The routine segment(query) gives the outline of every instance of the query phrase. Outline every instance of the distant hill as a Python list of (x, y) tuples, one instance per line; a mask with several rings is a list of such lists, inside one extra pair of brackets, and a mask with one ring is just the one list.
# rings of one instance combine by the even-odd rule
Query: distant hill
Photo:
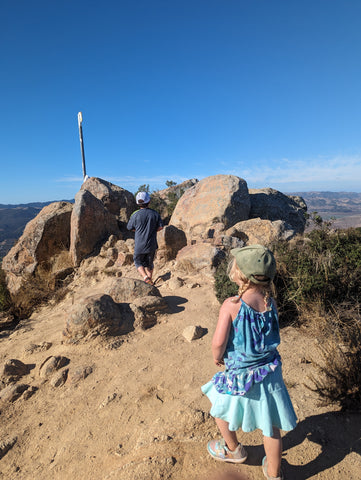
[(293, 195), (298, 195), (304, 198), (308, 209), (308, 213), (316, 212), (325, 220), (333, 219), (333, 227), (338, 228), (361, 227), (361, 193), (353, 192), (331, 192), (327, 191), (323, 192), (317, 191), (311, 191), (309, 192), (294, 192)]
[[(22, 234), (27, 223), (31, 220), (39, 213), (41, 209), (53, 202), (50, 201), (46, 202), (35, 202), (27, 204), (10, 205), (0, 204), (0, 258), (6, 255), (6, 254)], [(75, 200), (65, 200), (73, 203)]]

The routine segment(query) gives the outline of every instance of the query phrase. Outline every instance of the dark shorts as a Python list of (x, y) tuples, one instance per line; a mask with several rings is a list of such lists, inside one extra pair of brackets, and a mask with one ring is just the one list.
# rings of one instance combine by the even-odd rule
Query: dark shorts
[(151, 252), (143, 254), (134, 254), (133, 258), (136, 268), (140, 268), (138, 267), (142, 266), (145, 268), (150, 268), (148, 269), (153, 270), (154, 266), (154, 264), (153, 264), (156, 251)]

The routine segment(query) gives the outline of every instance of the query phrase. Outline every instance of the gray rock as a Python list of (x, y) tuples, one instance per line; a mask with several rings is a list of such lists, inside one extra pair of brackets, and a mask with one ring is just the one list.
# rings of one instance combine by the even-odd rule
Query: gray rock
[(90, 334), (94, 335), (113, 335), (118, 333), (122, 323), (122, 318), (120, 309), (109, 295), (99, 294), (87, 297), (79, 304), (73, 307), (68, 316), (63, 334), (68, 340), (75, 342), (86, 337)]
[(5, 402), (13, 402), (19, 398), (23, 393), (25, 391), (29, 388), (29, 385), (25, 384), (11, 384), (4, 388), (0, 393), (0, 400), (4, 401)]
[(22, 235), (16, 244), (8, 253), (4, 258), (2, 262), (2, 268), (6, 273), (7, 286), (12, 295), (16, 295), (28, 280), (30, 275), (34, 275), (39, 265), (46, 266), (51, 265), (53, 257), (69, 248), (70, 242), (70, 219), (73, 206), (67, 202), (55, 202), (43, 208), (38, 215), (27, 224)]
[(122, 277), (122, 278), (115, 280), (112, 284), (105, 292), (112, 297), (115, 302), (119, 303), (126, 302), (130, 303), (135, 299), (139, 297), (150, 296), (156, 296), (160, 297), (161, 295), (158, 289), (154, 286), (147, 284), (143, 281), (126, 277)]
[(119, 229), (115, 215), (111, 213), (104, 207), (103, 203), (94, 196), (88, 190), (80, 190), (75, 196), (75, 202), (71, 218), (70, 245), (70, 252), (74, 265), (78, 266), (85, 257), (94, 252), (95, 248), (111, 235), (119, 235)]
[[(222, 224), (224, 229), (229, 228), (236, 223), (249, 218), (250, 204), (250, 200), (248, 192), (247, 183), (241, 178), (231, 175), (217, 175), (205, 178), (191, 188), (187, 190), (178, 202), (170, 221), (170, 225), (173, 225), (184, 231), (189, 242), (193, 237), (200, 237), (204, 238), (209, 236), (209, 230), (212, 230), (214, 225)], [(217, 230), (219, 233), (219, 226)]]
[(90, 366), (81, 366), (72, 371), (71, 369), (68, 375), (69, 382), (72, 384), (75, 384), (86, 378), (93, 372), (93, 368)]
[(176, 270), (187, 273), (196, 274), (201, 273), (212, 277), (215, 269), (225, 257), (225, 252), (208, 243), (197, 243), (199, 244), (190, 245), (179, 251), (176, 260)]
[(15, 359), (10, 359), (5, 361), (1, 374), (3, 376), (8, 377), (12, 377), (15, 381), (21, 377), (28, 374), (30, 370), (29, 365), (24, 364), (24, 363), (19, 360)]
[(95, 177), (90, 177), (82, 184), (81, 189), (89, 192), (103, 203), (104, 207), (111, 213), (117, 216), (122, 222), (127, 222), (130, 216), (137, 208), (134, 196), (132, 193), (120, 187), (102, 179)]
[(55, 388), (59, 387), (64, 385), (68, 377), (68, 373), (69, 369), (66, 368), (58, 372), (56, 372), (50, 380), (50, 384)]
[(39, 375), (41, 378), (48, 379), (52, 374), (53, 376), (54, 372), (60, 369), (69, 363), (70, 360), (66, 357), (62, 356), (50, 356), (42, 363), (39, 369)]
[(11, 437), (10, 437), (0, 442), (0, 459), (14, 446), (17, 441), (17, 437), (15, 436)]
[(173, 225), (166, 225), (162, 230), (158, 232), (157, 237), (158, 246), (159, 246), (157, 253), (157, 260), (166, 262), (176, 258), (177, 252), (187, 245), (187, 240), (186, 236), (184, 232)]
[(239, 238), (245, 245), (258, 244), (269, 246), (280, 240), (289, 240), (296, 235), (296, 231), (288, 224), (281, 220), (272, 221), (268, 220), (263, 220), (259, 218), (249, 219), (238, 223), (225, 232), (228, 233), (226, 234)]
[(296, 231), (296, 233), (303, 233), (306, 222), (305, 213), (307, 209), (305, 202), (299, 197), (295, 198), (284, 194), (271, 188), (265, 188), (263, 189), (250, 189), (249, 191), (251, 202), (250, 218), (259, 218), (272, 221), (281, 220), (290, 225), (292, 229)]

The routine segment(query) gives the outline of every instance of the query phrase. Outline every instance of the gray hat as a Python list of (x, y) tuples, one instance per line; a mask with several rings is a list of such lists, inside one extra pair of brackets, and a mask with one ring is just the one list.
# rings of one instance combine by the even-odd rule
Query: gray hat
[[(262, 245), (255, 244), (241, 248), (236, 248), (231, 250), (231, 254), (235, 257), (237, 265), (245, 276), (254, 283), (259, 284), (263, 284), (274, 279), (276, 272), (276, 262), (272, 252)], [(266, 276), (269, 280), (265, 281), (259, 280), (254, 276)]]
[(136, 196), (136, 202), (138, 205), (147, 204), (150, 202), (150, 195), (146, 192), (138, 192), (138, 194)]

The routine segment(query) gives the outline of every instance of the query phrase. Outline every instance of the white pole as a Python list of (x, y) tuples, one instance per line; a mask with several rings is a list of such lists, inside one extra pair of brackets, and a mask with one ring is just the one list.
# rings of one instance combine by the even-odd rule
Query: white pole
[(79, 112), (78, 115), (78, 120), (79, 134), (81, 151), (82, 159), (83, 180), (84, 181), (85, 181), (87, 176), (86, 171), (85, 161), (84, 144), (83, 140), (82, 123), (83, 119), (82, 118), (82, 112)]

